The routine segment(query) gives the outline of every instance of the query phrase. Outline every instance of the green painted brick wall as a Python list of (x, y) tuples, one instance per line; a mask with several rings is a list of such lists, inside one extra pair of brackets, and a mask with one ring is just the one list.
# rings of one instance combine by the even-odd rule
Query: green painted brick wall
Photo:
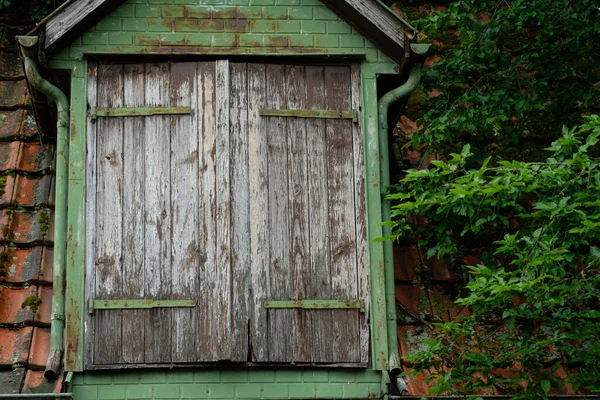
[(85, 53), (152, 54), (162, 53), (177, 54), (255, 54), (259, 55), (276, 54), (283, 55), (306, 54), (329, 55), (364, 55), (368, 63), (385, 64), (389, 68), (395, 65), (392, 61), (318, 0), (128, 0), (109, 15), (52, 58), (56, 60), (79, 60)]
[(127, 371), (111, 372), (88, 372), (75, 375), (72, 382), (72, 390), (75, 400), (144, 399), (255, 399), (352, 398), (380, 398), (384, 395), (381, 389), (381, 374), (375, 371), (319, 370), (264, 369), (246, 370), (234, 370)]

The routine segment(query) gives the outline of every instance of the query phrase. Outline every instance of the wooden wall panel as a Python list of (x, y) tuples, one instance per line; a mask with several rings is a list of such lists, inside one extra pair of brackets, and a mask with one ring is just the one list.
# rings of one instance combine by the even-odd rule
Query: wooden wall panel
[[(96, 365), (196, 363), (222, 361), (264, 363), (296, 363), (353, 364), (369, 362), (368, 318), (357, 310), (316, 310), (264, 309), (264, 300), (329, 299), (368, 299), (368, 274), (364, 200), (364, 162), (360, 125), (349, 120), (261, 117), (258, 109), (360, 109), (359, 67), (230, 63), (226, 60), (217, 62), (104, 65), (99, 66), (97, 100), (99, 107), (188, 106), (192, 114), (137, 117), (99, 118), (87, 132), (96, 136), (90, 149), (97, 179), (92, 172), (88, 177), (94, 196), (89, 197), (93, 251), (88, 257), (88, 297), (98, 299), (190, 299), (198, 302), (195, 308), (163, 308), (148, 310), (100, 310), (93, 316), (94, 344), (88, 362)], [(89, 84), (93, 93), (96, 82)]]

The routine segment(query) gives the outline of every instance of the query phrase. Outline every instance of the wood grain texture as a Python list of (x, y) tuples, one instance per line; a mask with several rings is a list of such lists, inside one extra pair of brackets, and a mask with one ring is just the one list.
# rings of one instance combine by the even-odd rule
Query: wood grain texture
[[(290, 256), (291, 294), (292, 299), (307, 299), (309, 294), (310, 282), (309, 216), (308, 209), (309, 188), (308, 183), (308, 157), (306, 120), (302, 118), (287, 118), (288, 160), (288, 182), (290, 217)], [(294, 339), (290, 344), (293, 350), (292, 361), (297, 362), (312, 361), (312, 314), (304, 310), (293, 310), (292, 315), (292, 322), (290, 338)], [(293, 65), (285, 67), (286, 109), (306, 109), (307, 85), (305, 67)]]
[(218, 353), (217, 330), (215, 320), (217, 315), (214, 308), (217, 286), (214, 278), (217, 272), (217, 243), (216, 212), (217, 205), (216, 180), (216, 166), (217, 162), (216, 145), (216, 91), (215, 84), (216, 74), (214, 62), (200, 62), (198, 66), (198, 133), (201, 155), (199, 182), (199, 234), (201, 254), (200, 288), (198, 302), (200, 310), (203, 310), (199, 324), (200, 352), (200, 359), (208, 361), (218, 361)]
[[(326, 125), (328, 168), (329, 231), (331, 243), (331, 272), (332, 292), (334, 299), (357, 298), (356, 243), (356, 235), (354, 219), (355, 208), (354, 203), (353, 145), (351, 121), (339, 120), (327, 120)], [(332, 310), (334, 336), (333, 345), (334, 359), (355, 362), (359, 361), (359, 346), (358, 311)], [(340, 108), (345, 109), (350, 108), (350, 72), (348, 67), (327, 67), (325, 71), (325, 104), (328, 109)]]
[(267, 310), (263, 306), (263, 302), (270, 298), (270, 270), (269, 266), (270, 254), (269, 245), (270, 241), (269, 218), (268, 168), (267, 120), (259, 116), (259, 110), (266, 101), (266, 66), (262, 64), (248, 64), (248, 152), (249, 188), (250, 234), (250, 245), (251, 249), (250, 260), (251, 299), (252, 321), (250, 329), (250, 353), (252, 361), (261, 362), (269, 361), (268, 332)]
[[(144, 299), (144, 201), (144, 118), (123, 118), (123, 219), (123, 256), (122, 260), (123, 278), (123, 298), (130, 299)], [(139, 310), (123, 310), (122, 332), (123, 340), (122, 357), (124, 363), (140, 363), (144, 361), (144, 312)], [(144, 95), (144, 64), (125, 64), (124, 69), (124, 97), (123, 106), (128, 107), (143, 106), (145, 102)]]
[[(148, 297), (157, 300), (171, 298), (171, 226), (170, 191), (171, 187), (170, 172), (170, 116), (145, 117), (145, 160), (144, 164), (145, 176), (144, 196), (145, 202), (145, 258), (144, 262), (145, 284), (145, 292)], [(171, 309), (148, 309), (145, 321), (145, 362), (171, 362)], [(145, 101), (148, 106), (167, 106), (169, 102), (169, 64), (147, 64), (145, 74)]]
[(216, 336), (219, 350), (219, 360), (231, 360), (231, 353), (230, 327), (231, 323), (231, 260), (230, 256), (231, 244), (230, 228), (231, 224), (230, 172), (229, 99), (230, 94), (229, 75), (229, 64), (227, 60), (218, 60), (216, 64), (216, 147), (217, 151), (216, 182), (217, 201), (216, 206), (217, 249), (216, 288), (214, 301), (212, 305), (215, 309)]
[[(288, 172), (289, 164), (288, 153), (286, 119), (279, 117), (269, 117), (266, 127), (267, 135), (268, 182), (269, 202), (268, 213), (270, 259), (269, 263), (270, 273), (270, 300), (284, 300), (289, 299), (294, 295), (291, 291), (290, 249), (289, 208), (289, 193)], [(293, 355), (293, 343), (290, 339), (289, 329), (292, 325), (293, 310), (268, 310), (269, 334), (269, 360), (275, 362), (283, 362), (290, 361)], [(266, 108), (283, 108), (285, 99), (284, 74), (284, 66), (269, 64), (266, 68)]]
[[(328, 167), (327, 145), (324, 119), (312, 119), (307, 122), (307, 143), (309, 156), (308, 160), (309, 212), (310, 238), (310, 298), (319, 299), (330, 299), (332, 294), (331, 283), (331, 266), (329, 230), (329, 208), (327, 179)], [(332, 342), (334, 335), (330, 310), (311, 311), (313, 318), (313, 360), (317, 362), (329, 362), (333, 360), (333, 349)], [(314, 109), (325, 109), (325, 67), (306, 67), (307, 93), (307, 107)]]
[(259, 108), (292, 109), (360, 109), (359, 66), (347, 67), (231, 63), (219, 61), (151, 64), (99, 65), (97, 91), (94, 64), (90, 64), (89, 104), (101, 106), (187, 106), (193, 111), (190, 115), (100, 118), (88, 122), (88, 195), (87, 217), (94, 222), (88, 230), (86, 295), (88, 299), (190, 299), (198, 301), (194, 309), (105, 310), (94, 313), (89, 330), (95, 334), (95, 345), (87, 345), (87, 363), (96, 367), (185, 363), (191, 364), (222, 361), (268, 365), (272, 363), (366, 365), (369, 358), (368, 316), (355, 310), (264, 309), (264, 300), (369, 299), (364, 189), (364, 153), (360, 125), (350, 121), (259, 116)]
[[(370, 347), (369, 322), (369, 306), (370, 302), (369, 293), (369, 273), (367, 227), (366, 214), (365, 170), (364, 166), (365, 162), (364, 146), (363, 139), (361, 132), (362, 120), (362, 115), (360, 111), (358, 123), (352, 124), (354, 176), (354, 192), (355, 214), (356, 236), (356, 260), (358, 279), (358, 298), (363, 300), (366, 307), (365, 313), (359, 314), (360, 344), (360, 362), (369, 362)], [(361, 110), (361, 77), (359, 65), (355, 64), (351, 66), (351, 108), (357, 110)]]
[(249, 339), (248, 334), (250, 323), (250, 291), (251, 287), (250, 274), (250, 203), (249, 180), (248, 143), (248, 79), (247, 74), (248, 66), (244, 63), (230, 64), (230, 80), (231, 84), (229, 109), (230, 129), (231, 204), (231, 305), (232, 309), (231, 316), (231, 361), (243, 362), (248, 360), (248, 347)]
[[(170, 244), (172, 265), (171, 273), (172, 291), (172, 299), (195, 299), (199, 293), (198, 276), (199, 265), (198, 220), (198, 181), (199, 159), (198, 137), (193, 131), (195, 116), (188, 115), (171, 116), (170, 176), (171, 182), (170, 192), (171, 230), (173, 239)], [(173, 320), (172, 331), (172, 359), (181, 362), (192, 362), (198, 360), (198, 347), (193, 338), (197, 337), (197, 309), (173, 308), (172, 313)], [(196, 63), (172, 63), (170, 71), (170, 105), (193, 107), (197, 98), (196, 87)]]
[(100, 7), (107, 1), (105, 0), (86, 0), (82, 1), (73, 2), (66, 7), (53, 18), (50, 19), (46, 25), (45, 34), (45, 44), (46, 48), (53, 45), (58, 40), (70, 30), (74, 28), (78, 24), (91, 12)]
[[(122, 157), (123, 143), (123, 121), (119, 119), (104, 119), (98, 121), (97, 149), (96, 168), (97, 172), (96, 207), (96, 230), (103, 233), (98, 236), (95, 245), (95, 268), (96, 272), (95, 293), (99, 298), (122, 298), (122, 272), (121, 267), (123, 234), (121, 221), (123, 213), (123, 161)], [(96, 317), (95, 338), (96, 340), (94, 362), (100, 364), (109, 364), (121, 362), (122, 311), (101, 311)], [(99, 65), (97, 103), (103, 107), (123, 107), (123, 66), (119, 64), (105, 65)]]
[[(92, 119), (89, 111), (86, 117), (86, 145), (87, 149), (86, 166), (86, 228), (85, 251), (85, 273), (84, 292), (85, 304), (89, 304), (89, 300), (96, 298), (95, 287), (96, 274), (95, 269), (96, 211), (96, 181), (97, 177), (96, 160), (96, 148), (97, 126), (96, 121)], [(84, 361), (86, 366), (90, 366), (94, 363), (95, 333), (95, 321), (87, 311), (84, 322), (84, 336), (85, 340), (84, 353)], [(87, 77), (88, 81), (87, 92), (88, 111), (93, 107), (97, 106), (97, 82), (98, 66), (96, 62), (90, 61), (88, 65)]]

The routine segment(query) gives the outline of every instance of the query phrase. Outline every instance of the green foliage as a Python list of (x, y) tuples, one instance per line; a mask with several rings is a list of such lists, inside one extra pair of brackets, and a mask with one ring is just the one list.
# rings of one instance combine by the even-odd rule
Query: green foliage
[[(562, 128), (562, 136), (547, 149), (549, 156), (542, 162), (501, 161), (491, 166), (489, 157), (475, 168), (469, 168), (473, 155), (470, 144), (464, 145), (460, 154), (450, 154), (447, 162), (434, 161), (429, 169), (409, 170), (389, 197), (393, 202), (393, 230), (395, 238), (408, 237), (418, 241), (429, 257), (446, 257), (460, 266), (467, 255), (479, 255), (477, 264), (464, 266), (470, 277), (463, 293), (456, 302), (470, 310), (471, 315), (451, 322), (436, 324), (432, 337), (421, 349), (407, 357), (415, 366), (415, 371), (428, 370), (434, 383), (432, 394), (469, 394), (483, 388), (492, 388), (506, 394), (515, 394), (516, 398), (545, 398), (551, 389), (564, 389), (565, 385), (600, 392), (600, 160), (589, 154), (600, 141), (600, 116), (592, 115), (581, 126), (572, 129)], [(569, 371), (567, 379), (560, 379), (556, 373), (560, 367)]]
[(415, 23), (425, 33), (424, 41), (433, 41), (440, 46), (441, 58), (425, 76), (425, 89), (439, 91), (441, 95), (431, 99), (424, 107), (427, 111), (423, 116), (424, 130), (412, 136), (408, 145), (423, 149), (422, 144), (427, 142), (439, 153), (446, 155), (465, 142), (469, 142), (475, 154), (493, 155), (495, 159), (511, 159), (532, 160), (539, 159), (541, 149), (560, 136), (560, 126), (574, 126), (582, 123), (582, 116), (591, 114), (600, 107), (600, 46), (597, 39), (600, 35), (600, 2), (593, 0), (463, 0), (452, 3), (446, 11), (435, 11)]
[(15, 0), (0, 0), (0, 12), (5, 13), (11, 18), (18, 19), (18, 20), (25, 19), (33, 21), (38, 21), (40, 20), (49, 14), (61, 4), (65, 1), (63, 0), (42, 0), (26, 1), (26, 2)]

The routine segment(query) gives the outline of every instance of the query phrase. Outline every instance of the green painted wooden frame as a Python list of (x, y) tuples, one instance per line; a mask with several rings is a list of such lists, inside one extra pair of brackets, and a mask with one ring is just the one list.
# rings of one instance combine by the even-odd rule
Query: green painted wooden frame
[[(67, 265), (66, 310), (67, 321), (66, 332), (66, 371), (83, 371), (85, 302), (84, 281), (85, 247), (86, 133), (87, 91), (87, 59), (85, 55), (81, 60), (69, 61), (64, 60), (50, 61), (50, 68), (71, 69), (71, 110), (69, 168), (69, 179)], [(360, 115), (365, 152), (365, 174), (367, 225), (370, 289), (369, 315), (371, 336), (372, 366), (373, 370), (388, 371), (388, 352), (385, 281), (385, 265), (393, 262), (388, 253), (386, 257), (383, 244), (372, 240), (383, 236), (381, 223), (389, 218), (388, 214), (383, 216), (381, 179), (382, 173), (389, 169), (387, 154), (380, 154), (380, 140), (386, 140), (379, 137), (376, 80), (377, 74), (398, 73), (397, 66), (393, 67), (386, 63), (380, 63), (365, 59), (361, 63), (361, 99), (362, 111)], [(105, 53), (106, 57), (113, 53)], [(340, 58), (346, 54), (339, 54)], [(65, 218), (57, 215), (56, 218)]]

